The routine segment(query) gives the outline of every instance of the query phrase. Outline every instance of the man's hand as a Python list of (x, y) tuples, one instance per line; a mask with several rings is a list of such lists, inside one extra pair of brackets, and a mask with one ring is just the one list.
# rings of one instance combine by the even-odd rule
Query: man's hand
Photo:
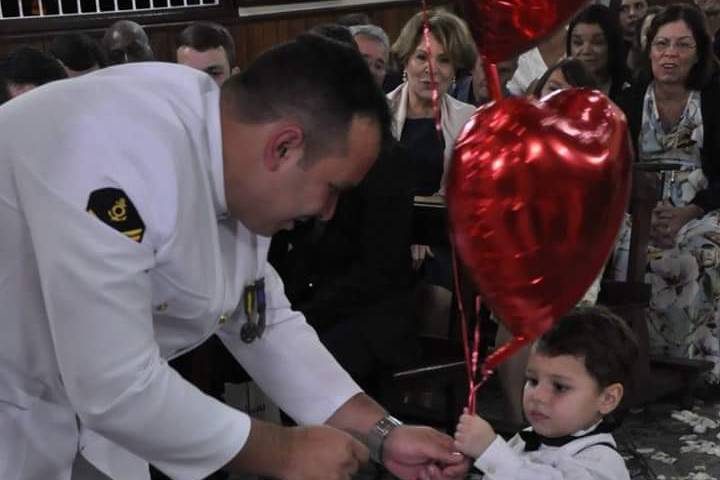
[(360, 465), (369, 462), (369, 453), (367, 447), (347, 433), (329, 426), (315, 426), (311, 427), (296, 427), (292, 430), (287, 464), (281, 469), (281, 479), (286, 480), (340, 480), (349, 479), (359, 469)]
[(348, 480), (358, 469), (360, 465), (368, 461), (369, 453), (366, 446), (347, 433), (335, 428), (327, 426), (297, 427), (289, 428), (252, 419), (252, 427), (246, 443), (236, 456), (225, 468), (230, 472), (272, 477), (284, 480)]
[(464, 454), (474, 459), (480, 457), (497, 436), (490, 424), (480, 417), (476, 415), (470, 415), (466, 409), (460, 418), (455, 435), (455, 447)]
[(657, 247), (666, 249), (674, 247), (677, 235), (681, 228), (691, 220), (702, 216), (703, 212), (700, 208), (692, 204), (685, 207), (674, 207), (660, 204), (654, 210), (652, 214), (651, 235), (653, 242)]
[(469, 462), (460, 454), (454, 451), (452, 438), (438, 431), (428, 427), (403, 425), (396, 428), (386, 437), (383, 447), (383, 464), (393, 474), (403, 480), (439, 480), (458, 479), (464, 477), (469, 468)]

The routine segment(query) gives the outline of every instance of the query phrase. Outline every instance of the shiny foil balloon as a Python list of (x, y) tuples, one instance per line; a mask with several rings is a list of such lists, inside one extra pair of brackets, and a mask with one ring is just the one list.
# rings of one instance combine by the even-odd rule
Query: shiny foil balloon
[(587, 4), (587, 0), (464, 0), (465, 16), (481, 53), (488, 63), (497, 63), (509, 59), (533, 47), (555, 30), (566, 23), (583, 5)]
[(482, 298), (515, 336), (514, 346), (500, 350), (485, 367), (491, 369), (523, 344), (537, 337), (580, 300), (600, 271), (613, 245), (626, 208), (631, 181), (632, 154), (624, 114), (600, 92), (583, 89), (558, 91), (542, 101), (523, 98), (507, 98), (480, 108), (466, 125), (457, 142), (448, 184), (448, 207), (454, 243)]

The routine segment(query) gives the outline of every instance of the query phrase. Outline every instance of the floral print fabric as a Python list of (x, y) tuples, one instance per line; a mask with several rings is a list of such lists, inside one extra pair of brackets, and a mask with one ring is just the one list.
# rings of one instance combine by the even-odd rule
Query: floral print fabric
[[(713, 362), (714, 367), (707, 377), (709, 383), (720, 383), (720, 345), (718, 341), (718, 324), (720, 313), (720, 212), (712, 211), (700, 218), (691, 221), (678, 232), (675, 246), (670, 249), (661, 249), (653, 245), (649, 247), (646, 280), (652, 287), (652, 298), (647, 314), (651, 352), (665, 355), (707, 359)], [(639, 146), (640, 162), (666, 163), (674, 169), (660, 173), (662, 186), (662, 202), (679, 207), (688, 205), (699, 191), (707, 187), (707, 181), (700, 168), (703, 133), (699, 91), (691, 92), (680, 121), (668, 133), (664, 130), (658, 115), (652, 84), (645, 95)], [(626, 266), (630, 222), (626, 222), (620, 236), (616, 258)]]

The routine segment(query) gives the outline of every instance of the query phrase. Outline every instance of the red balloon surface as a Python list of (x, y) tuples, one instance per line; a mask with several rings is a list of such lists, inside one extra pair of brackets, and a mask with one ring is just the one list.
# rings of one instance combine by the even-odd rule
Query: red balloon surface
[(565, 23), (585, 4), (588, 0), (465, 0), (465, 17), (473, 34), (479, 50), (489, 63), (501, 62), (528, 50)]
[(523, 98), (507, 98), (480, 108), (466, 125), (457, 142), (448, 182), (448, 206), (453, 238), (458, 252), (474, 280), (480, 295), (515, 337), (514, 346), (500, 351), (485, 367), (490, 369), (524, 343), (540, 335), (579, 301), (600, 271), (613, 245), (625, 211), (631, 183), (632, 150), (623, 113), (600, 92), (583, 89), (557, 91), (542, 101)]

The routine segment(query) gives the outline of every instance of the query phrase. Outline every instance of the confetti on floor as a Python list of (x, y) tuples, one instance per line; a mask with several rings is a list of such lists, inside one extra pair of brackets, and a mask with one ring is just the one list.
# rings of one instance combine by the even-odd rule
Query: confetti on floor
[(675, 419), (691, 426), (694, 432), (700, 434), (705, 433), (708, 429), (712, 430), (718, 428), (720, 424), (716, 421), (688, 410), (683, 410), (679, 411), (672, 411), (671, 417)]

